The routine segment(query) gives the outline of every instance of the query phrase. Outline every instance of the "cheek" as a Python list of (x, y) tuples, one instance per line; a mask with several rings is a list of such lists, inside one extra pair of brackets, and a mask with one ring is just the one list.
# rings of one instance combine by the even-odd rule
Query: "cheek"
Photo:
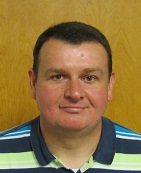
[(53, 88), (42, 85), (42, 86), (37, 87), (36, 93), (36, 97), (37, 103), (39, 107), (39, 108), (42, 112), (42, 109), (48, 108), (52, 108), (52, 106), (54, 106), (57, 102), (59, 95), (56, 89), (55, 91)]
[(97, 107), (98, 110), (105, 111), (108, 101), (108, 90), (105, 88), (100, 88), (102, 89), (97, 89), (93, 91), (90, 93), (89, 94), (89, 100), (91, 104), (93, 107)]

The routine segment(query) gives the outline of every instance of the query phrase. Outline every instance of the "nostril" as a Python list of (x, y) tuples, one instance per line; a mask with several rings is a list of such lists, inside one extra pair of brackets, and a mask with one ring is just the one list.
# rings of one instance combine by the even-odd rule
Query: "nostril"
[(84, 96), (83, 91), (80, 89), (75, 90), (77, 89), (73, 90), (75, 89), (67, 89), (64, 94), (65, 98), (68, 98), (73, 101), (77, 101), (83, 98)]

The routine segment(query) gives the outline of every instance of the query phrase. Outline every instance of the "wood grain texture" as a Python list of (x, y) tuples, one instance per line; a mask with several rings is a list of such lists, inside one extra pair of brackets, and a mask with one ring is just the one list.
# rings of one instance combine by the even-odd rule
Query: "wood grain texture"
[(25, 122), (35, 117), (39, 114), (35, 101), (31, 97), (27, 72), (30, 67), (32, 67), (32, 51), (36, 40), (40, 33), (45, 30), (48, 26), (65, 21), (73, 21), (75, 20), (84, 22), (95, 26), (105, 34), (111, 44), (113, 55), (113, 68), (117, 77), (117, 81), (114, 90), (114, 96), (113, 101), (109, 103), (109, 106), (105, 114), (106, 116), (119, 123), (141, 133), (141, 64), (141, 1), (139, 0), (91, 0), (33, 0), (0, 0), (0, 125), (0, 131)]

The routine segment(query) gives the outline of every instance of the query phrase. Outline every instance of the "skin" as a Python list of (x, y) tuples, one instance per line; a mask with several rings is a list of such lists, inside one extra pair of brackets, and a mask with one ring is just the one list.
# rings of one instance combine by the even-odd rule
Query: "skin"
[[(95, 150), (100, 139), (101, 131), (101, 119), (106, 109), (108, 101), (112, 100), (112, 91), (115, 80), (115, 75), (113, 72), (109, 78), (108, 69), (108, 59), (106, 50), (101, 44), (93, 42), (85, 42), (81, 44), (72, 44), (56, 39), (50, 39), (41, 47), (39, 69), (37, 79), (33, 71), (33, 69), (29, 70), (29, 74), (32, 96), (37, 102), (41, 114), (40, 119), (40, 124), (42, 133), (48, 147), (51, 151), (53, 153), (69, 166), (74, 168), (79, 167), (88, 159)], [(73, 164), (71, 160), (72, 158), (74, 162), (79, 164)], [(67, 158), (69, 153), (70, 159)]]

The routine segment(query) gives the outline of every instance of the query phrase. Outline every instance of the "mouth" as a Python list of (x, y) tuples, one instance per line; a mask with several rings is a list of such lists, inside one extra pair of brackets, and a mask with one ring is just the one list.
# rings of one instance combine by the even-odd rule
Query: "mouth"
[(60, 106), (60, 109), (68, 113), (72, 114), (76, 114), (81, 113), (85, 108), (86, 110), (86, 107), (80, 106)]

